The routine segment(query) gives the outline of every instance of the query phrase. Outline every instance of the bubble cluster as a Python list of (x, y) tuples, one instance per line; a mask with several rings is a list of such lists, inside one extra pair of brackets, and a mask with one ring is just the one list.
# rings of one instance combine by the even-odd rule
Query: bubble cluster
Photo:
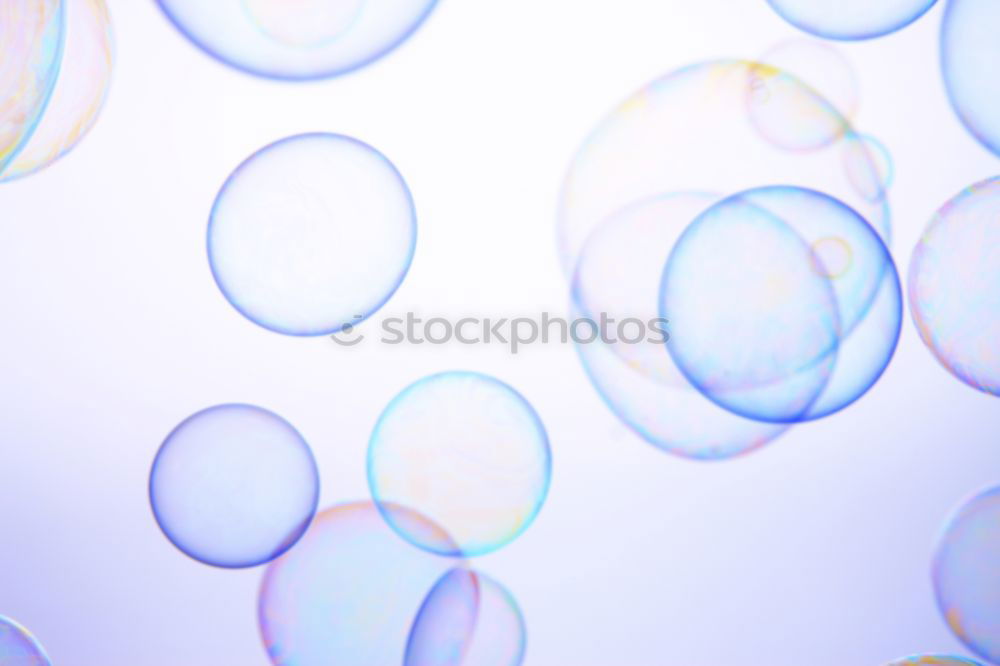
[(96, 123), (109, 89), (114, 62), (112, 24), (105, 0), (75, 0), (65, 2), (65, 34), (58, 74), (46, 108), (29, 138), (6, 167), (0, 170), (0, 180), (9, 180), (29, 175), (48, 166), (68, 153), (77, 145)]
[(215, 406), (194, 414), (175, 428), (159, 448), (150, 476), (149, 493), (154, 515), (165, 535), (180, 551), (204, 563), (227, 568), (251, 567), (269, 562), (295, 544), (307, 528), (315, 512), (319, 493), (318, 471), (309, 446), (293, 426), (279, 416), (260, 407), (236, 404)]
[(914, 656), (890, 662), (887, 666), (981, 666), (979, 663), (965, 658), (950, 656)]
[[(391, 530), (381, 516), (387, 514), (446, 543), (449, 536), (420, 514), (400, 506), (384, 505), (378, 509), (371, 503), (337, 505), (318, 514), (310, 529), (296, 546), (267, 567), (259, 593), (258, 618), (265, 647), (274, 666), (383, 666), (387, 664), (402, 664), (414, 620), (436, 582), (456, 566), (456, 560), (439, 557), (411, 545)], [(457, 600), (461, 604), (475, 601)]]
[(0, 664), (7, 666), (51, 666), (51, 663), (43, 648), (29, 631), (10, 618), (0, 616)]
[(308, 134), (289, 137), (265, 147), (243, 162), (224, 184), (213, 206), (208, 231), (208, 255), (215, 280), (228, 301), (244, 316), (264, 328), (287, 335), (314, 336), (330, 334), (356, 324), (378, 310), (398, 288), (411, 264), (416, 238), (415, 210), (410, 193), (399, 172), (382, 154), (366, 144), (344, 136), (332, 134)]
[(912, 316), (922, 339), (945, 368), (967, 385), (1000, 397), (1000, 351), (997, 346), (1000, 335), (1000, 176), (970, 186), (947, 203), (937, 212), (916, 247), (911, 259), (908, 290)]
[(933, 568), (933, 578), (939, 609), (953, 633), (975, 653), (986, 660), (995, 663), (1000, 662), (1000, 487), (983, 493), (966, 503), (950, 521), (938, 547)]
[(415, 620), (408, 640), (404, 666), (519, 666), (524, 659), (526, 644), (526, 630), (522, 613), (510, 592), (497, 582), (481, 573), (463, 568), (455, 568), (444, 575), (429, 593)]
[(771, 7), (784, 19), (801, 30), (823, 38), (842, 40), (861, 40), (875, 38), (900, 30), (918, 19), (934, 5), (937, 0), (767, 0)]
[(1000, 30), (1000, 5), (990, 0), (949, 0), (946, 7), (941, 34), (941, 53), (942, 71), (948, 94), (954, 109), (966, 127), (984, 147), (1000, 157), (1000, 81), (996, 76), (1000, 63), (1000, 41), (996, 38)]
[(842, 409), (864, 394), (882, 374), (894, 352), (902, 320), (901, 288), (892, 258), (875, 231), (856, 212), (835, 199), (814, 190), (773, 185), (736, 194), (708, 208), (691, 223), (673, 249), (664, 271), (661, 295), (661, 315), (671, 322), (671, 339), (666, 348), (687, 379), (707, 397), (734, 413), (763, 422), (790, 423), (821, 418)]
[(62, 0), (10, 0), (2, 5), (0, 25), (0, 50), (3, 54), (3, 60), (0, 64), (0, 98), (4, 101), (0, 107), (0, 176), (34, 131), (45, 109), (56, 83), (61, 65), (65, 33), (65, 7)]
[(255, 75), (279, 79), (301, 80), (331, 77), (357, 69), (387, 54), (410, 36), (430, 14), (437, 0), (217, 0), (207, 3), (202, 0), (157, 0), (165, 14), (186, 37), (211, 56), (231, 66)]
[(410, 507), (444, 529), (453, 541), (442, 541), (439, 534), (405, 522), (406, 515), (384, 511), (385, 518), (400, 535), (419, 547), (438, 554), (452, 556), (475, 556), (494, 551), (513, 541), (534, 521), (547, 495), (551, 473), (551, 456), (546, 431), (534, 409), (516, 390), (494, 378), (473, 372), (446, 372), (421, 379), (397, 395), (381, 414), (369, 442), (367, 468), (371, 494), (380, 508), (397, 505)]

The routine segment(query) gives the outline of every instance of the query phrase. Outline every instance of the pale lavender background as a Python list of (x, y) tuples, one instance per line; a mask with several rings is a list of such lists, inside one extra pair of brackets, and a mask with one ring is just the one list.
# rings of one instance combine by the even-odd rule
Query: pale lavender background
[[(531, 632), (527, 666), (875, 666), (907, 653), (960, 649), (937, 615), (928, 578), (930, 555), (943, 520), (963, 497), (1000, 480), (1000, 403), (954, 381), (922, 347), (908, 317), (900, 351), (884, 379), (863, 401), (839, 415), (798, 429), (756, 456), (717, 465), (692, 464), (661, 453), (626, 432), (600, 403), (569, 348), (537, 347), (512, 359), (502, 347), (340, 348), (327, 341), (284, 338), (252, 326), (227, 305), (212, 282), (204, 251), (205, 222), (216, 190), (232, 168), (258, 147), (287, 134), (325, 129), (354, 135), (385, 151), (410, 182), (420, 213), (420, 242), (411, 275), (386, 311), (433, 314), (530, 314), (564, 306), (552, 228), (558, 188), (570, 157), (594, 123), (631, 90), (676, 66), (716, 56), (753, 56), (795, 33), (760, 0), (444, 0), (422, 31), (389, 58), (342, 80), (296, 86), (249, 78), (210, 60), (174, 31), (151, 0), (111, 0), (120, 49), (113, 91), (99, 125), (75, 153), (47, 172), (0, 188), (0, 307), (5, 315), (0, 360), (0, 609), (35, 630), (58, 666), (266, 666), (253, 615), (259, 571), (224, 572), (193, 563), (171, 547), (154, 525), (146, 499), (147, 470), (160, 440), (180, 419), (210, 404), (235, 400), (262, 404), (294, 422), (314, 446), (324, 479), (323, 505), (366, 496), (363, 459), (368, 433), (382, 407), (400, 387), (425, 374), (454, 366), (494, 373), (519, 388), (536, 405), (551, 433), (556, 465), (551, 496), (537, 523), (518, 541), (479, 565), (510, 587), (523, 606)], [(947, 105), (936, 60), (940, 6), (904, 32), (870, 43), (844, 46), (862, 78), (861, 128), (881, 137), (896, 157), (895, 255), (905, 271), (911, 249), (932, 211), (961, 188), (997, 172), (999, 163), (966, 135)]]

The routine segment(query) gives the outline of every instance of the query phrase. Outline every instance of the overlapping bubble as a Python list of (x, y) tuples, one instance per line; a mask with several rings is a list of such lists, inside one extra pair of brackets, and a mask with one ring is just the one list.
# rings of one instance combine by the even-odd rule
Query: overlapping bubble
[(256, 75), (280, 79), (300, 80), (330, 77), (352, 71), (386, 55), (410, 36), (432, 12), (437, 0), (215, 0), (209, 3), (199, 0), (157, 0), (165, 14), (186, 37), (211, 56), (231, 66)]
[(71, 151), (93, 127), (97, 120), (109, 90), (114, 61), (112, 26), (105, 0), (75, 0), (65, 3), (65, 41), (58, 73), (50, 100), (32, 133), (6, 168), (0, 168), (0, 181), (26, 176), (45, 168)]
[(208, 255), (215, 280), (226, 298), (241, 314), (260, 326), (286, 335), (311, 336), (330, 334), (355, 325), (379, 309), (397, 289), (410, 267), (416, 239), (416, 220), (412, 198), (404, 180), (388, 159), (371, 147), (352, 138), (333, 134), (308, 134), (289, 137), (265, 147), (243, 162), (224, 184), (213, 206), (208, 231)]
[(760, 56), (757, 61), (789, 73), (832, 105), (847, 121), (852, 121), (860, 106), (860, 85), (854, 67), (844, 54), (830, 43), (810, 38), (797, 38), (783, 41), (773, 46)]
[(258, 406), (231, 404), (208, 408), (189, 417), (170, 433), (157, 453), (150, 476), (149, 493), (154, 515), (165, 535), (180, 551), (206, 564), (230, 568), (253, 567), (273, 560), (293, 545), (303, 535), (315, 513), (319, 492), (318, 471), (310, 448), (295, 428), (281, 417)]
[(661, 315), (671, 322), (670, 354), (689, 381), (707, 397), (735, 413), (760, 421), (790, 423), (821, 418), (842, 409), (862, 396), (881, 375), (895, 351), (902, 319), (902, 296), (895, 265), (877, 233), (856, 212), (830, 196), (805, 188), (769, 186), (736, 194), (708, 208), (691, 223), (673, 249), (664, 271), (661, 294)]
[[(534, 409), (517, 391), (493, 377), (471, 372), (447, 372), (420, 379), (395, 397), (378, 420), (369, 443), (367, 466), (371, 494), (391, 526), (408, 541), (433, 553), (451, 556), (475, 556), (494, 551), (516, 539), (534, 520), (546, 499), (551, 475), (551, 456), (546, 430)], [(451, 537), (443, 542), (438, 534), (406, 522), (406, 515), (383, 510), (394, 505), (408, 506), (438, 525)]]
[(784, 19), (799, 29), (820, 37), (841, 40), (861, 40), (875, 38), (900, 30), (918, 19), (934, 5), (937, 0), (767, 0), (771, 7)]
[(954, 634), (976, 654), (990, 662), (1000, 663), (1000, 487), (982, 493), (961, 507), (949, 523), (938, 547), (933, 568), (933, 580), (940, 611)]
[(524, 658), (526, 647), (526, 628), (520, 608), (508, 590), (484, 574), (464, 568), (454, 568), (441, 578), (428, 595), (415, 619), (408, 641), (404, 666), (519, 666)]
[(914, 656), (894, 661), (886, 666), (982, 666), (977, 662), (969, 659), (951, 656), (937, 656), (930, 655), (926, 656)]
[[(636, 433), (654, 445), (674, 454), (701, 460), (720, 460), (754, 450), (785, 432), (787, 426), (757, 422), (726, 411), (695, 391), (677, 368), (666, 347), (670, 333), (670, 322), (663, 322), (665, 335), (651, 335), (635, 342), (610, 336), (575, 346), (590, 379), (613, 412)], [(691, 221), (721, 198), (708, 193), (689, 192), (669, 194), (636, 203), (609, 217), (592, 235), (582, 250), (573, 281), (573, 318), (599, 319), (602, 314), (618, 323), (631, 318), (647, 324), (659, 318), (659, 292), (663, 269), (675, 243)]]
[(938, 210), (914, 251), (910, 266), (908, 291), (912, 315), (922, 339), (945, 368), (969, 386), (1000, 397), (1000, 355), (997, 344), (1000, 339), (1000, 177), (994, 177), (967, 188)]
[(65, 6), (62, 0), (11, 0), (0, 5), (0, 51), (4, 54), (0, 65), (0, 99), (4, 100), (0, 108), (0, 173), (1, 175), (34, 131), (48, 103), (57, 80), (62, 59), (66, 27)]
[(996, 38), (1000, 30), (1000, 6), (991, 0), (948, 0), (941, 32), (941, 54), (942, 72), (952, 106), (968, 130), (987, 149), (1000, 157), (1000, 85), (996, 73), (1000, 67), (1000, 41)]
[[(260, 589), (258, 615), (264, 645), (274, 666), (379, 666), (402, 663), (415, 618), (436, 583), (459, 563), (412, 546), (389, 528), (381, 514), (388, 514), (447, 543), (449, 536), (419, 513), (399, 506), (384, 505), (378, 509), (371, 502), (335, 506), (319, 513), (307, 533), (295, 547), (267, 567)], [(471, 603), (475, 600), (457, 600), (457, 603)]]
[(10, 618), (0, 616), (0, 663), (4, 666), (50, 666), (51, 662), (45, 651), (35, 637), (25, 628)]

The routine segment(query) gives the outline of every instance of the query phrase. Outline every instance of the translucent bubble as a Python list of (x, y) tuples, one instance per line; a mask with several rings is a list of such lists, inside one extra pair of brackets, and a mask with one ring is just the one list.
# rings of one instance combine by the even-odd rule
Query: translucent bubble
[(801, 30), (823, 38), (842, 40), (861, 40), (879, 37), (904, 28), (919, 18), (935, 4), (936, 0), (767, 0), (772, 8), (784, 19)]
[(212, 0), (157, 0), (166, 15), (184, 35), (211, 56), (231, 66), (255, 75), (279, 79), (302, 80), (336, 76), (364, 66), (393, 50), (416, 30), (433, 10), (437, 0)]
[(909, 300), (914, 321), (924, 342), (951, 373), (970, 386), (993, 395), (1000, 396), (1000, 351), (997, 346), (1000, 335), (1000, 234), (1000, 177), (995, 177), (967, 188), (941, 208), (936, 214), (916, 247), (911, 260), (909, 278)]
[(1000, 662), (1000, 487), (979, 495), (964, 505), (951, 520), (939, 545), (934, 562), (933, 576), (939, 609), (955, 635), (975, 653), (990, 662)]
[(153, 513), (165, 535), (184, 553), (206, 564), (232, 569), (263, 564), (281, 555), (300, 538), (315, 513), (319, 491), (318, 473), (310, 448), (293, 426), (273, 412), (249, 405), (221, 405), (198, 412), (178, 425), (164, 441), (152, 466), (149, 490)]
[(7, 0), (3, 6), (3, 19), (0, 23), (0, 50), (3, 54), (4, 61), (0, 71), (0, 98), (4, 101), (0, 107), (0, 175), (35, 130), (50, 98), (58, 77), (65, 37), (65, 6), (61, 0)]
[(891, 662), (888, 666), (981, 666), (979, 663), (965, 658), (950, 656), (914, 656)]
[(110, 16), (104, 0), (76, 0), (66, 3), (66, 28), (65, 45), (57, 81), (51, 99), (36, 129), (17, 156), (2, 172), (1, 180), (8, 180), (27, 175), (42, 169), (72, 150), (94, 125), (103, 106), (110, 84), (113, 65), (113, 40)]
[[(258, 612), (261, 634), (272, 663), (278, 666), (380, 666), (403, 663), (408, 637), (420, 607), (437, 581), (456, 565), (455, 560), (442, 558), (413, 547), (390, 529), (374, 505), (369, 502), (336, 506), (320, 513), (297, 546), (267, 567), (260, 590)], [(380, 509), (447, 542), (448, 536), (424, 517), (404, 507), (385, 505)]]
[(51, 662), (40, 644), (27, 630), (12, 619), (0, 616), (0, 663), (4, 666), (50, 666)]
[[(626, 207), (671, 192), (716, 192), (726, 195), (777, 182), (822, 191), (844, 202), (868, 220), (887, 242), (890, 236), (888, 203), (883, 196), (872, 202), (868, 195), (882, 190), (876, 166), (846, 171), (842, 147), (859, 136), (835, 107), (798, 79), (774, 67), (741, 61), (721, 61), (688, 66), (651, 83), (618, 107), (586, 141), (573, 162), (562, 193), (558, 226), (562, 259), (567, 274), (575, 270), (580, 250), (596, 227)], [(753, 159), (736, 159), (740, 156), (753, 155)]]
[(416, 238), (416, 222), (412, 196), (398, 171), (380, 152), (356, 140), (335, 134), (309, 134), (290, 137), (263, 148), (240, 165), (223, 186), (214, 204), (208, 231), (208, 254), (215, 280), (229, 302), (252, 322), (278, 333), (303, 336), (327, 335), (356, 324), (378, 310), (398, 288), (410, 266)]
[(740, 193), (713, 205), (692, 222), (674, 248), (664, 271), (661, 295), (661, 315), (671, 322), (671, 338), (666, 347), (683, 373), (705, 396), (737, 414), (762, 421), (784, 423), (815, 419), (837, 412), (863, 395), (878, 380), (894, 353), (902, 316), (900, 285), (892, 259), (876, 232), (852, 209), (825, 194), (803, 188), (771, 186)]
[(883, 143), (869, 135), (858, 135), (843, 144), (843, 156), (844, 168), (855, 188), (867, 200), (874, 203), (884, 200), (894, 180), (895, 175), (893, 161), (890, 153)]
[(404, 666), (518, 666), (523, 662), (526, 646), (526, 630), (522, 614), (514, 598), (506, 588), (483, 574), (463, 568), (455, 568), (444, 575), (433, 588), (418, 613), (408, 640)]
[(422, 379), (403, 390), (386, 408), (373, 431), (368, 452), (368, 477), (372, 495), (380, 508), (395, 505), (411, 507), (444, 529), (454, 542), (442, 542), (439, 536), (407, 523), (402, 516), (384, 510), (385, 518), (396, 531), (412, 543), (431, 552), (451, 556), (475, 556), (494, 551), (516, 539), (534, 520), (546, 498), (551, 474), (551, 456), (546, 432), (535, 410), (517, 391), (493, 377), (471, 372), (446, 372)]
[(828, 43), (813, 39), (803, 38), (784, 40), (771, 48), (758, 58), (759, 62), (789, 73), (829, 103), (848, 121), (856, 115), (860, 102), (860, 87), (855, 70), (851, 63), (841, 51)]
[(1000, 157), (1000, 82), (996, 75), (1000, 65), (1000, 41), (996, 38), (1000, 29), (1000, 6), (992, 0), (950, 0), (947, 4), (942, 26), (941, 39), (942, 70), (948, 94), (954, 109), (966, 127), (987, 149)]

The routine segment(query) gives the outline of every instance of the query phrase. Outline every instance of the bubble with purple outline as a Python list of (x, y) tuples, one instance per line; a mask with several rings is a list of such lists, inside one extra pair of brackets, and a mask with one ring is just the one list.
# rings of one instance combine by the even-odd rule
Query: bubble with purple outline
[(877, 38), (904, 28), (918, 19), (934, 5), (937, 0), (767, 0), (771, 7), (785, 20), (801, 30), (822, 38), (850, 41)]
[(953, 108), (969, 132), (986, 148), (1000, 157), (1000, 83), (996, 74), (1000, 65), (1000, 41), (996, 38), (1000, 30), (1000, 5), (990, 0), (948, 0), (941, 30), (941, 64), (946, 89)]
[(228, 568), (253, 567), (273, 560), (295, 544), (305, 531), (315, 514), (319, 493), (319, 474), (309, 445), (289, 422), (267, 410), (253, 405), (231, 404), (210, 407), (187, 418), (170, 433), (157, 453), (150, 476), (149, 495), (154, 515), (164, 534), (181, 551), (204, 564)]
[(224, 184), (213, 206), (208, 229), (208, 256), (215, 280), (226, 299), (247, 319), (274, 332), (297, 336), (328, 335), (358, 324), (382, 307), (402, 283), (412, 260), (416, 239), (416, 217), (412, 197), (400, 173), (386, 157), (367, 144), (345, 136), (333, 134), (306, 134), (285, 138), (262, 149), (243, 162)]
[(24, 627), (10, 618), (0, 616), (0, 664), (7, 666), (51, 666), (51, 662), (44, 649), (35, 637)]

